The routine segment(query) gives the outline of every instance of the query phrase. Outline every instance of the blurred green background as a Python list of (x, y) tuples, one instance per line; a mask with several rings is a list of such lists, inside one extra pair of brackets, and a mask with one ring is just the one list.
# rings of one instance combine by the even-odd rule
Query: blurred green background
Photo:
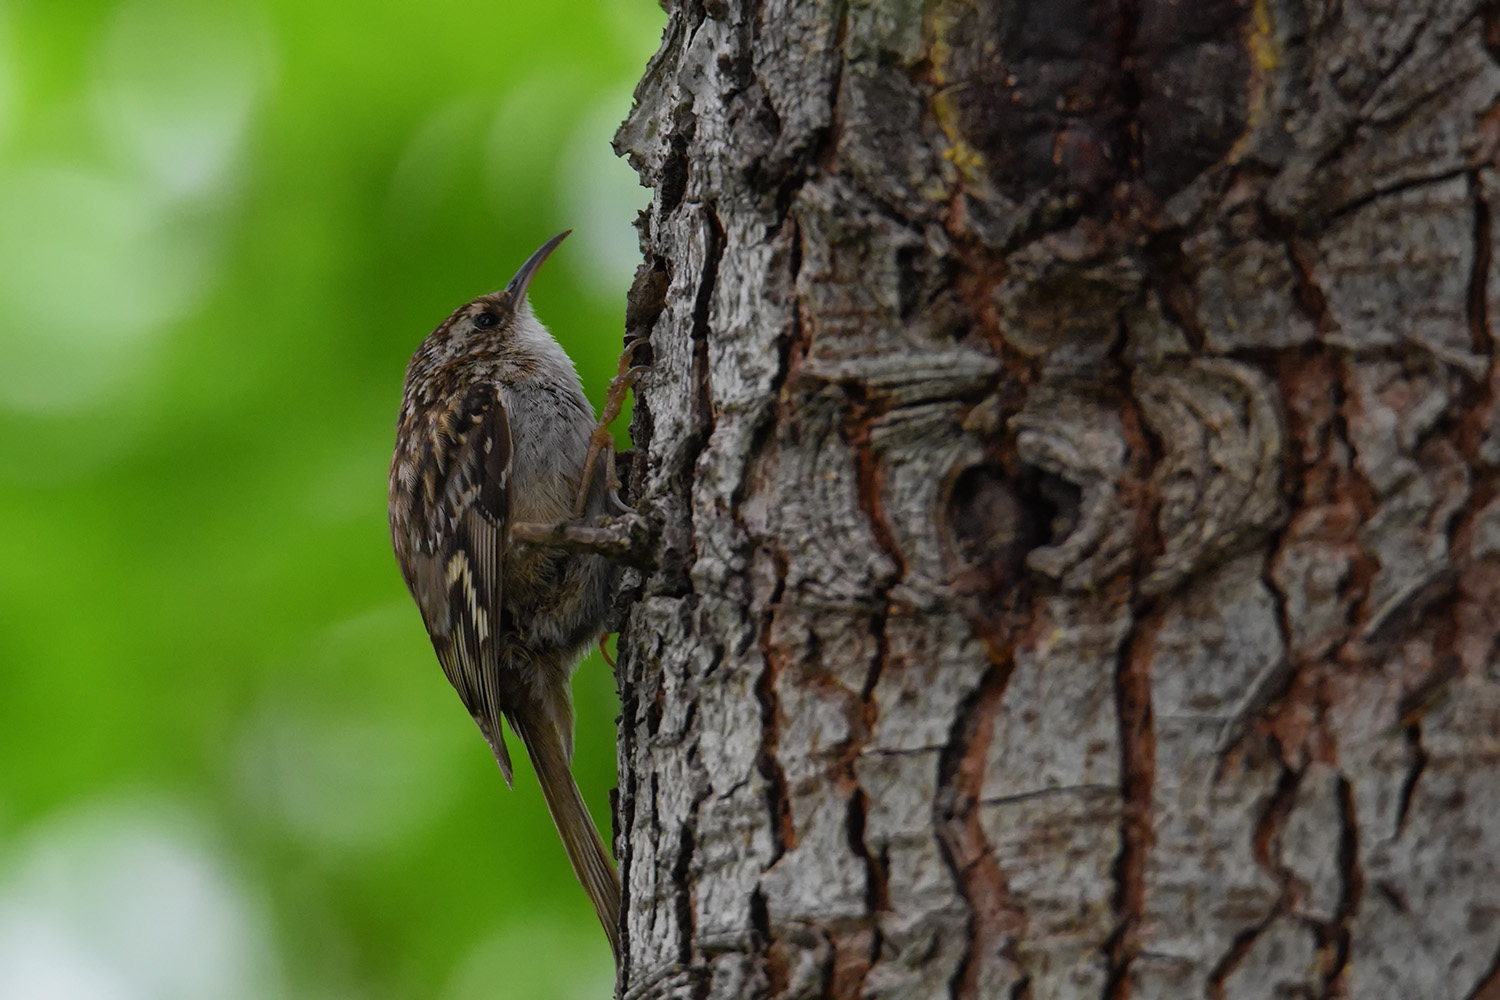
[[(440, 672), (389, 551), (384, 485), (404, 363), (423, 335), (466, 298), (500, 287), (530, 251), (562, 227), (576, 230), (533, 284), (532, 302), (573, 356), (597, 406), (621, 344), (625, 293), (638, 257), (631, 222), (648, 195), (608, 146), (666, 18), (653, 0), (357, 2), (313, 0), (0, 0), (0, 996), (8, 1000), (608, 997), (613, 977), (607, 944), (570, 872), (528, 769), (508, 793), (482, 741)], [(596, 654), (577, 679), (579, 781), (605, 831), (614, 772), (614, 682)]]

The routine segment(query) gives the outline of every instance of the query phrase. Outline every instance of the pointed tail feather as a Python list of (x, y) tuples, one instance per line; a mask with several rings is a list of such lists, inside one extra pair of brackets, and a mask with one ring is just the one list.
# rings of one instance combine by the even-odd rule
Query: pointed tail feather
[(617, 961), (619, 957), (619, 916), (621, 889), (614, 865), (588, 811), (571, 772), (563, 742), (544, 712), (538, 706), (528, 706), (518, 711), (507, 713), (507, 718), (526, 746), (550, 812), (576, 876), (589, 898), (604, 929)]

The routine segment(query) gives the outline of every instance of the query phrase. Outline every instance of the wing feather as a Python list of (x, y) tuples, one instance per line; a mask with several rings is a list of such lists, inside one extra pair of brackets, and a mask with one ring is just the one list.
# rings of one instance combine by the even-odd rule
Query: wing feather
[(444, 673), (480, 726), (509, 785), (513, 776), (500, 722), (502, 715), (497, 640), (504, 625), (501, 619), (501, 581), (510, 507), (507, 486), (512, 445), (508, 417), (498, 387), (479, 382), (437, 420), (432, 454), (421, 463), (424, 481), (419, 487), (428, 502), (421, 506), (421, 523), (413, 526), (422, 535), (413, 553), (408, 579)]

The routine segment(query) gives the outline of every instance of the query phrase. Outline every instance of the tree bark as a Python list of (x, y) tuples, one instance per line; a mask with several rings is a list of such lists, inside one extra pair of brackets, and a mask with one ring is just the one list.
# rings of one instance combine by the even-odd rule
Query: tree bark
[(1480, 0), (1016, 0), (682, 0), (616, 142), (654, 192), (627, 325), (650, 345), (634, 418), (633, 497), (658, 535), (655, 566), (640, 574), (622, 634), (619, 833), (627, 916), (619, 988), (624, 997), (1500, 998), (1500, 375), (1495, 350), (1492, 202), (1500, 191), (1500, 18)]

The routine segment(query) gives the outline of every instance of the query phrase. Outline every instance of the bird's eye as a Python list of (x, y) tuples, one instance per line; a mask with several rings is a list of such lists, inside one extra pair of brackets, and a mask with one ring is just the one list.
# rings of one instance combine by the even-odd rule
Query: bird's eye
[(472, 318), (473, 325), (477, 328), (483, 330), (491, 329), (497, 325), (498, 320), (494, 313), (487, 310), (478, 313)]

